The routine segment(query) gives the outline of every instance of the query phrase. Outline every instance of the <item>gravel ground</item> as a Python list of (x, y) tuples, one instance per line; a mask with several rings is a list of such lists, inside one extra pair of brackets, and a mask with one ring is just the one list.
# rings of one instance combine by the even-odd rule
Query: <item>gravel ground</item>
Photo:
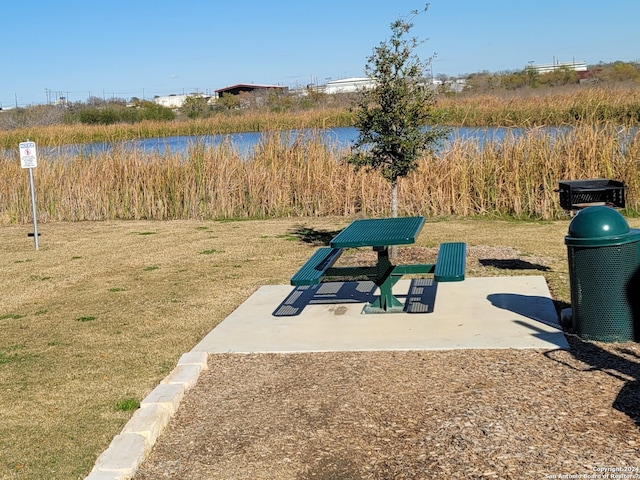
[[(188, 393), (179, 410), (134, 479), (374, 479), (491, 478), (510, 479), (533, 478), (608, 478), (640, 478), (640, 387), (640, 349), (637, 343), (613, 344), (588, 343), (569, 335), (571, 350), (483, 350), (277, 354), (223, 354), (209, 356), (210, 369), (202, 374), (197, 385)], [(615, 472), (637, 476), (617, 477), (608, 469), (623, 469)]]

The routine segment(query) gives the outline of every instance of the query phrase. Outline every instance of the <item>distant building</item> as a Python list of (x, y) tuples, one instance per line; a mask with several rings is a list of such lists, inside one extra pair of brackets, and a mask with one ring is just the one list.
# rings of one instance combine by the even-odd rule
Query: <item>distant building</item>
[(206, 98), (209, 103), (211, 102), (211, 97), (208, 95), (204, 95), (196, 93), (190, 94), (183, 94), (179, 95), (173, 94), (166, 96), (156, 96), (154, 99), (154, 103), (158, 104), (165, 107), (173, 109), (178, 109), (182, 107), (187, 98), (192, 97), (199, 97)]
[(325, 88), (325, 93), (330, 94), (356, 92), (364, 88), (370, 88), (374, 86), (374, 80), (368, 77), (352, 77), (337, 80), (327, 81)]
[(165, 107), (174, 109), (175, 108), (181, 108), (185, 101), (188, 96), (189, 95), (184, 94), (180, 95), (176, 95), (160, 96), (154, 98), (155, 103)]
[(602, 72), (602, 68), (596, 68), (594, 69), (590, 69), (586, 71), (582, 71), (578, 72), (579, 83), (594, 83), (598, 81), (600, 76)]
[(563, 68), (571, 69), (577, 72), (587, 71), (587, 66), (586, 62), (582, 61), (578, 62), (575, 61), (571, 62), (555, 62), (551, 64), (531, 65), (527, 66), (526, 69), (534, 69), (537, 73), (542, 74), (547, 73)]
[[(375, 86), (375, 79), (367, 77), (352, 77), (327, 82), (324, 88), (324, 92), (328, 94), (345, 93), (357, 92), (363, 89), (371, 88)], [(433, 89), (446, 85), (449, 90), (456, 91), (461, 91), (464, 87), (465, 80), (453, 80), (444, 81), (436, 79), (423, 79), (420, 85)]]
[(457, 79), (451, 79), (445, 82), (446, 87), (447, 91), (457, 93), (464, 91), (467, 85), (466, 79), (462, 78)]
[(238, 95), (242, 93), (250, 93), (264, 91), (262, 92), (275, 91), (279, 93), (288, 93), (288, 87), (286, 87), (275, 85), (247, 84), (237, 84), (231, 86), (222, 88), (214, 91), (218, 97), (227, 94), (234, 95)]

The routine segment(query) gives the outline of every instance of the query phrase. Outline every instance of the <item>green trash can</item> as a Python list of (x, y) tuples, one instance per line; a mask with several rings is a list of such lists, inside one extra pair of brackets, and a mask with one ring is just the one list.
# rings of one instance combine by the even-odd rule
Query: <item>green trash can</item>
[(587, 340), (605, 342), (636, 341), (633, 315), (626, 293), (627, 284), (640, 264), (639, 251), (640, 229), (631, 229), (622, 215), (612, 208), (605, 206), (591, 206), (579, 211), (570, 223), (568, 234), (565, 238), (568, 252), (569, 275), (571, 296), (571, 319), (574, 331), (579, 336)]

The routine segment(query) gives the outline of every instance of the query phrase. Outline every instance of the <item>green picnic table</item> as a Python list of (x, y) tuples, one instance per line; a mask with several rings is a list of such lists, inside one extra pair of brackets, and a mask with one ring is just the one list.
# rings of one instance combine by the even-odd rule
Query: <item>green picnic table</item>
[[(441, 243), (435, 264), (419, 264), (393, 265), (389, 255), (389, 247), (393, 246), (414, 244), (424, 224), (424, 216), (408, 217), (379, 218), (355, 220), (331, 240), (329, 247), (319, 248), (291, 279), (291, 284), (295, 286), (306, 286), (328, 281), (347, 281), (351, 279), (365, 277), (375, 283), (379, 289), (379, 295), (375, 301), (365, 306), (362, 313), (390, 313), (404, 311), (404, 305), (392, 292), (393, 287), (404, 274), (433, 274), (436, 281), (464, 281), (466, 253), (466, 244), (462, 242)], [(370, 247), (377, 252), (377, 264), (370, 266), (334, 266), (344, 248), (361, 248)]]

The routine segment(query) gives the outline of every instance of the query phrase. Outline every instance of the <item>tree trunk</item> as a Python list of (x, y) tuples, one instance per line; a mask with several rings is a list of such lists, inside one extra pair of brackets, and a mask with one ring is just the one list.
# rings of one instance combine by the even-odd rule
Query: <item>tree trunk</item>
[(398, 216), (398, 180), (396, 179), (391, 182), (391, 196), (392, 194), (391, 205), (392, 217), (395, 217), (394, 218)]
[[(391, 209), (392, 217), (395, 218), (398, 216), (398, 183), (397, 178), (391, 182), (391, 194), (392, 198), (391, 203)], [(397, 254), (397, 245), (392, 245), (389, 250), (389, 256), (391, 260), (395, 259)]]

